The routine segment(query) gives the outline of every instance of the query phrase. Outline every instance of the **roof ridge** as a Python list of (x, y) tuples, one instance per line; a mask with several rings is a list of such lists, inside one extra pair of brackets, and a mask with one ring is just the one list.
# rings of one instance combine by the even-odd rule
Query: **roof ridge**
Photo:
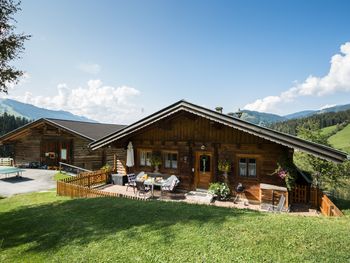
[(125, 124), (113, 124), (109, 123), (93, 122), (88, 121), (72, 120), (67, 119), (51, 118), (41, 118), (39, 119), (44, 119), (53, 121), (58, 120), (56, 121), (61, 121), (76, 122), (85, 123), (92, 124), (96, 124), (96, 125), (100, 124), (107, 125), (111, 125), (126, 126)]

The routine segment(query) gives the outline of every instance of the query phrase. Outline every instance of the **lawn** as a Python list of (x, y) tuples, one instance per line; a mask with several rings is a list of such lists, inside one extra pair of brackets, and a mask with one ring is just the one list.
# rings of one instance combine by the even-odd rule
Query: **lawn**
[(54, 180), (56, 181), (61, 180), (66, 178), (70, 178), (71, 176), (64, 173), (59, 172), (54, 175)]
[(334, 126), (329, 126), (321, 129), (321, 134), (324, 135), (328, 135), (335, 131), (337, 127), (337, 125), (332, 125)]
[(348, 124), (345, 128), (338, 132), (334, 135), (329, 138), (328, 141), (332, 146), (336, 148), (347, 152), (350, 153), (350, 124)]
[(54, 192), (20, 195), (0, 200), (0, 262), (175, 262), (342, 262), (349, 262), (350, 258), (349, 248), (350, 244), (350, 216), (340, 218), (308, 217), (262, 213), (251, 211), (181, 203), (152, 201), (148, 202), (118, 198), (72, 199), (63, 197), (56, 197)]

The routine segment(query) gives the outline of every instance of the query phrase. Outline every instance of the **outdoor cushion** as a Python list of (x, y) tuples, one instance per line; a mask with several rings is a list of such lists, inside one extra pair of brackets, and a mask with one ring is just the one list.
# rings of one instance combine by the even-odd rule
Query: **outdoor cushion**
[(145, 174), (142, 170), (141, 172), (137, 174), (136, 179), (137, 180), (141, 180), (142, 178)]
[(175, 175), (171, 175), (168, 179), (167, 178), (163, 184), (162, 183), (161, 189), (167, 191), (173, 191), (176, 186), (177, 186), (180, 181), (179, 180)]

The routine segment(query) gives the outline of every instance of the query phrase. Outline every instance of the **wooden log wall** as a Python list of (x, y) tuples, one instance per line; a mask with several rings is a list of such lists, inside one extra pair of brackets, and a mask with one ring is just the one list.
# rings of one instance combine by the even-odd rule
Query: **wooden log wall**
[(15, 149), (14, 156), (15, 164), (18, 165), (22, 165), (27, 164), (31, 162), (40, 162), (41, 160), (40, 152), (41, 140), (41, 136), (38, 134), (31, 134), (29, 137), (29, 135), (22, 138), (20, 140), (16, 141), (14, 149)]
[(90, 170), (95, 170), (99, 169), (103, 166), (105, 165), (104, 149), (101, 148), (97, 150), (93, 151), (92, 150), (88, 148), (88, 145), (91, 141), (79, 137), (75, 137), (74, 142), (73, 150), (73, 154), (74, 158), (73, 165), (84, 168)]
[(46, 159), (42, 156), (41, 147), (45, 141), (60, 142), (68, 142), (72, 147), (72, 152), (66, 153), (72, 155), (69, 163), (79, 167), (91, 170), (96, 170), (101, 168), (105, 163), (105, 156), (104, 149), (99, 149), (95, 151), (91, 151), (88, 147), (88, 144), (92, 141), (75, 135), (68, 133), (48, 125), (45, 125), (37, 127), (31, 129), (17, 138), (13, 140), (15, 151), (15, 164), (17, 165), (26, 164), (30, 162), (39, 162), (43, 163)]
[[(178, 169), (172, 170), (160, 166), (160, 173), (174, 174), (180, 177), (181, 182), (180, 187), (187, 189), (193, 189), (194, 185), (194, 174), (192, 169), (195, 165), (195, 151), (201, 151), (204, 145), (205, 151), (211, 151), (213, 155), (214, 170), (213, 179), (222, 180), (221, 174), (217, 170), (217, 164), (219, 159), (228, 159), (232, 161), (232, 170), (229, 174), (229, 180), (231, 189), (235, 189), (237, 183), (241, 182), (246, 186), (247, 190), (246, 194), (249, 199), (259, 201), (260, 197), (260, 183), (265, 183), (284, 186), (284, 182), (275, 175), (270, 175), (277, 167), (278, 160), (282, 158), (291, 157), (292, 150), (286, 147), (233, 128), (226, 126), (192, 114), (179, 112), (180, 113), (157, 122), (146, 128), (136, 132), (133, 136), (126, 138), (121, 143), (125, 148), (128, 141), (132, 141), (134, 146), (135, 154), (135, 165), (134, 170), (139, 171), (152, 172), (154, 168), (148, 167), (141, 167), (139, 163), (139, 149), (148, 149), (155, 152), (172, 151), (178, 151)], [(255, 158), (257, 161), (257, 178), (246, 178), (238, 176), (238, 163), (240, 157), (249, 158)]]
[(114, 154), (116, 157), (116, 171), (114, 172), (121, 174), (127, 174), (126, 159), (126, 152), (125, 148), (117, 148), (111, 147), (105, 149), (106, 157), (106, 164), (107, 164), (112, 167), (114, 166)]

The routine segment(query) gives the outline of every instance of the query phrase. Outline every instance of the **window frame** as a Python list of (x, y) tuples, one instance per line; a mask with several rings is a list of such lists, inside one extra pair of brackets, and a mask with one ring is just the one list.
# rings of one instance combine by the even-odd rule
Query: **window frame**
[[(237, 176), (242, 179), (253, 180), (258, 180), (259, 178), (261, 164), (260, 166), (260, 156), (258, 155), (238, 155), (236, 156), (237, 160), (236, 162), (237, 164)], [(249, 160), (251, 159), (255, 160), (255, 176), (253, 176), (249, 175)], [(241, 163), (241, 159), (245, 159), (246, 160), (245, 165), (246, 171), (246, 175), (241, 175), (240, 171)]]
[[(152, 149), (138, 149), (138, 163), (139, 167), (150, 167), (152, 166), (150, 161), (147, 161), (147, 153), (151, 154), (150, 155), (148, 160), (150, 160), (151, 157), (153, 153)], [(141, 164), (142, 158), (142, 152), (145, 152), (146, 159), (145, 160), (145, 164)]]
[[(179, 162), (179, 155), (178, 151), (172, 150), (164, 150), (163, 152), (162, 150), (163, 161), (163, 165), (162, 165), (164, 169), (175, 170), (179, 169), (178, 168)], [(174, 161), (172, 158), (170, 161), (170, 167), (167, 167), (166, 163), (167, 159), (167, 158), (169, 154), (171, 155), (176, 154), (176, 167), (173, 167), (173, 163)]]

